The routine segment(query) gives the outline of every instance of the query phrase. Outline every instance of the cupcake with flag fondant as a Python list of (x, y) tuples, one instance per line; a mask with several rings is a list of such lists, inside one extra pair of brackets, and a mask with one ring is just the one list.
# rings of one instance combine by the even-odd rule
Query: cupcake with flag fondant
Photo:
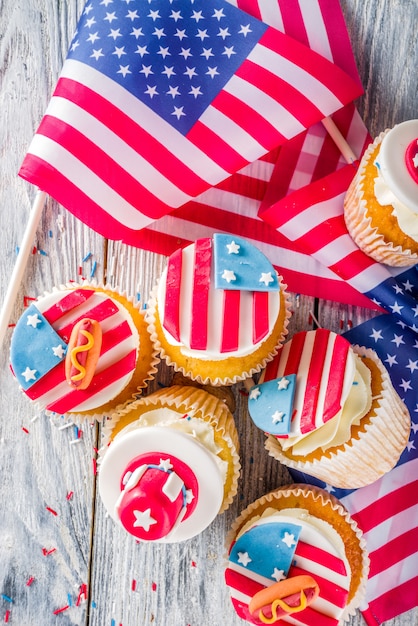
[(409, 266), (418, 263), (418, 120), (409, 120), (381, 133), (368, 148), (361, 161), (357, 172), (347, 192), (344, 204), (344, 214), (349, 233), (359, 247), (374, 260), (392, 266)]
[(325, 329), (297, 333), (285, 344), (273, 361), (267, 365), (263, 382), (252, 387), (249, 393), (248, 408), (253, 422), (267, 434), (266, 448), (272, 456), (290, 468), (305, 472), (339, 488), (357, 488), (372, 483), (395, 466), (408, 441), (410, 429), (410, 416), (407, 408), (393, 387), (386, 369), (373, 350), (351, 345), (344, 337)]
[(17, 324), (12, 335), (10, 355), (12, 371), (24, 393), (40, 409), (45, 409), (49, 414), (70, 417), (74, 421), (89, 418), (102, 418), (147, 385), (157, 371), (158, 358), (149, 335), (143, 312), (131, 298), (106, 286), (70, 283), (41, 296), (26, 309)]
[(269, 624), (315, 626), (337, 626), (347, 621), (364, 599), (369, 562), (364, 539), (358, 526), (338, 500), (325, 491), (305, 485), (292, 485), (269, 493), (248, 506), (235, 521), (227, 538), (228, 554), (225, 577), (235, 611), (243, 620), (256, 625)]
[(288, 319), (290, 315), (288, 299), (281, 278), (262, 252), (245, 239), (225, 234), (216, 234), (211, 238), (200, 239), (188, 246), (173, 253), (153, 295), (147, 310), (147, 317), (151, 334), (157, 350), (166, 362), (185, 375), (204, 384), (227, 385), (249, 377), (258, 372), (273, 358), (287, 333)]
[(111, 517), (141, 542), (178, 542), (193, 537), (205, 529), (217, 515), (228, 508), (236, 494), (240, 467), (238, 453), (238, 437), (233, 417), (226, 404), (220, 397), (198, 387), (177, 385), (154, 392), (130, 403), (115, 413), (106, 425), (99, 466), (99, 492), (104, 505)]

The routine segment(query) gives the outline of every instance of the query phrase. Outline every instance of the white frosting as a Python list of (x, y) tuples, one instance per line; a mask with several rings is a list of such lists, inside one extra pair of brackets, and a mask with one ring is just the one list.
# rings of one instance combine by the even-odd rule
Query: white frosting
[(334, 417), (318, 428), (304, 435), (289, 436), (288, 438), (278, 438), (277, 441), (285, 451), (291, 449), (294, 455), (306, 455), (319, 448), (326, 449), (335, 446), (340, 445), (350, 438), (351, 427), (360, 423), (361, 418), (371, 409), (371, 375), (369, 369), (356, 354), (351, 351), (353, 358), (353, 367), (347, 367), (344, 382), (342, 398), (342, 408)]
[[(407, 206), (397, 198), (385, 181), (378, 166), (377, 168), (378, 174), (374, 181), (374, 193), (379, 204), (383, 206), (392, 206), (393, 208), (392, 214), (394, 214), (402, 231), (417, 242), (418, 242), (418, 214)], [(418, 196), (418, 187), (416, 192)]]
[[(220, 351), (222, 331), (222, 319), (224, 290), (215, 288), (212, 280), (210, 287), (208, 320), (209, 321), (208, 344), (206, 350), (198, 350), (190, 349), (190, 332), (192, 320), (191, 315), (191, 307), (184, 304), (190, 305), (190, 297), (193, 287), (194, 244), (183, 249), (183, 264), (181, 288), (181, 318), (180, 322), (181, 332), (180, 343), (161, 325), (166, 339), (171, 345), (179, 346), (184, 355), (204, 360), (220, 360), (232, 357), (241, 357), (252, 353), (266, 340), (272, 331), (279, 315), (281, 304), (280, 290), (269, 292), (269, 334), (256, 344), (252, 344), (252, 318), (253, 300), (251, 291), (241, 291), (240, 306), (239, 350), (222, 353)], [(163, 273), (159, 282), (157, 296), (160, 320), (163, 321), (164, 308), (166, 293), (166, 287), (167, 267)]]

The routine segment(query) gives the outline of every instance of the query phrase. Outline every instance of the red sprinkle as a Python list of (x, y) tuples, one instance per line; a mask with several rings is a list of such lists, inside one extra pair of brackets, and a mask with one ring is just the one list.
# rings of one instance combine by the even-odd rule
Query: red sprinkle
[(56, 551), (56, 548), (53, 548), (49, 550), (45, 549), (47, 548), (42, 548), (42, 552), (44, 556), (50, 555), (51, 554)]
[(152, 591), (156, 591), (157, 587), (157, 585), (154, 581), (152, 584)]
[(73, 491), (69, 491), (66, 496), (67, 501), (68, 500), (71, 500), (74, 494), (73, 495)]
[(29, 306), (29, 302), (37, 300), (35, 299), (37, 298), (26, 296), (25, 295), (23, 299), (24, 301), (24, 305), (25, 307)]
[(93, 474), (96, 475), (97, 475), (97, 461), (94, 457), (92, 460), (93, 466)]
[(133, 592), (134, 591), (136, 590), (136, 581), (137, 580), (133, 579), (131, 584), (131, 588)]
[(27, 428), (23, 427), (22, 426), (22, 430), (27, 434), (29, 434), (29, 430)]
[(344, 324), (344, 320), (342, 319), (340, 319), (339, 325), (341, 330), (342, 329), (343, 329)]
[(80, 587), (79, 589), (79, 593), (76, 602), (76, 606), (79, 606), (80, 604), (83, 599), (86, 600), (87, 598), (87, 586), (84, 582)]
[(10, 610), (7, 610), (5, 614), (4, 621), (4, 623), (8, 623), (9, 621), (10, 614)]
[(63, 607), (55, 610), (56, 611), (53, 611), (54, 616), (55, 615), (65, 611), (70, 608), (69, 605), (67, 605)]
[(54, 510), (48, 506), (46, 506), (46, 510), (47, 510), (53, 514), (54, 516), (58, 516), (58, 513)]
[(32, 576), (31, 576), (26, 583), (26, 586), (31, 586), (32, 584), (35, 580), (36, 579)]

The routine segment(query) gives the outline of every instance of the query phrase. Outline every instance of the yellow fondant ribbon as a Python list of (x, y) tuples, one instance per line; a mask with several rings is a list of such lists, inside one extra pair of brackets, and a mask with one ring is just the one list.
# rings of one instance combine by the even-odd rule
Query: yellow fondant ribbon
[(74, 347), (71, 352), (71, 363), (74, 368), (80, 372), (71, 376), (71, 381), (75, 382), (81, 380), (85, 377), (86, 371), (85, 367), (80, 364), (77, 359), (77, 354), (90, 350), (94, 344), (94, 340), (93, 336), (89, 331), (85, 330), (80, 330), (80, 333), (87, 339), (87, 343), (83, 345)]
[(279, 617), (276, 610), (278, 606), (288, 614), (299, 612), (303, 610), (307, 607), (307, 599), (305, 594), (303, 590), (301, 590), (301, 595), (300, 604), (296, 606), (290, 606), (280, 599), (274, 600), (271, 605), (272, 614), (271, 618), (266, 617), (262, 609), (260, 609), (259, 614), (259, 618), (263, 623), (268, 624), (273, 624)]

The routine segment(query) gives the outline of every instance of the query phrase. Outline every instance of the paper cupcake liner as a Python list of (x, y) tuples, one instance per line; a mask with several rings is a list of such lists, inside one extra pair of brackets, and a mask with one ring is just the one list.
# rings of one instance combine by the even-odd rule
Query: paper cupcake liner
[(142, 316), (141, 327), (137, 329), (141, 343), (145, 343), (145, 350), (149, 353), (148, 358), (138, 358), (137, 365), (131, 379), (123, 390), (116, 395), (114, 399), (93, 409), (85, 411), (69, 411), (62, 415), (47, 409), (38, 402), (33, 401), (36, 411), (43, 411), (52, 421), (65, 422), (71, 422), (75, 424), (81, 424), (87, 421), (101, 421), (125, 403), (127, 399), (132, 398), (146, 388), (149, 382), (154, 379), (157, 370), (157, 366), (160, 361), (157, 351), (153, 345), (147, 329), (144, 313), (140, 308), (140, 304), (125, 292), (106, 283), (84, 280), (79, 283), (71, 282), (54, 287), (51, 291), (45, 291), (36, 299), (39, 300), (55, 292), (84, 288), (90, 288), (105, 292), (119, 302), (130, 312), (130, 307), (133, 313)]
[[(100, 464), (112, 440), (118, 425), (124, 418), (128, 418), (124, 428), (129, 422), (129, 416), (138, 406), (154, 407), (167, 407), (176, 410), (187, 408), (194, 418), (201, 419), (210, 424), (214, 431), (216, 442), (224, 441), (229, 453), (227, 481), (230, 485), (225, 487), (224, 499), (219, 514), (228, 509), (237, 494), (239, 477), (241, 468), (239, 456), (239, 439), (233, 417), (224, 403), (216, 397), (207, 392), (197, 388), (188, 386), (174, 386), (159, 390), (149, 395), (141, 398), (133, 402), (127, 403), (116, 412), (104, 424), (101, 447), (99, 451), (98, 462)], [(133, 416), (133, 420), (138, 418)]]
[[(226, 537), (226, 560), (228, 560), (228, 554), (230, 547), (245, 526), (258, 519), (265, 509), (270, 508), (280, 510), (289, 507), (286, 501), (289, 497), (300, 499), (300, 508), (309, 508), (308, 501), (312, 500), (315, 510), (313, 515), (331, 524), (341, 537), (343, 530), (340, 521), (347, 525), (345, 534), (351, 539), (347, 543), (347, 555), (353, 575), (357, 577), (352, 583), (349, 594), (348, 602), (340, 619), (340, 624), (346, 622), (364, 602), (369, 571), (370, 561), (363, 533), (356, 522), (345, 508), (340, 501), (326, 491), (311, 485), (299, 484), (292, 484), (273, 491), (259, 498), (248, 506), (233, 523)], [(361, 571), (351, 563), (349, 549), (354, 550), (361, 561)], [(357, 544), (356, 549), (352, 547)], [(335, 517), (335, 524), (332, 523)]]
[[(203, 385), (224, 386), (229, 386), (245, 380), (262, 371), (278, 352), (288, 333), (288, 326), (291, 315), (291, 308), (290, 297), (286, 290), (287, 286), (283, 281), (282, 277), (278, 275), (280, 287), (283, 297), (282, 301), (284, 313), (282, 328), (275, 327), (270, 335), (250, 354), (236, 357), (225, 354), (225, 358), (211, 359), (206, 359), (203, 352), (202, 358), (196, 357), (190, 359), (185, 355), (181, 353), (181, 360), (186, 361), (187, 366), (177, 361), (170, 353), (170, 348), (174, 348), (165, 339), (158, 311), (157, 295), (158, 285), (153, 288), (146, 310), (146, 317), (151, 338), (157, 351), (162, 359), (177, 372)], [(209, 366), (217, 372), (215, 376), (205, 373)], [(242, 369), (247, 360), (252, 363), (248, 368)], [(173, 346), (180, 352), (182, 346)], [(168, 347), (164, 348), (163, 341)], [(190, 365), (193, 360), (194, 365)], [(220, 374), (222, 370), (226, 371)]]
[(344, 201), (344, 217), (349, 234), (361, 250), (378, 262), (397, 267), (407, 267), (418, 263), (418, 255), (409, 250), (386, 240), (372, 224), (371, 218), (367, 214), (367, 202), (363, 194), (363, 182), (367, 175), (365, 169), (375, 149), (382, 141), (390, 129), (386, 129), (367, 148), (360, 163), (359, 168), (350, 185)]
[(264, 446), (271, 456), (290, 468), (304, 472), (338, 488), (352, 489), (362, 487), (372, 483), (391, 470), (396, 464), (407, 443), (410, 431), (410, 416), (406, 407), (394, 389), (387, 371), (373, 350), (358, 346), (352, 346), (356, 353), (373, 360), (378, 367), (382, 378), (382, 389), (372, 416), (369, 423), (354, 437), (341, 446), (325, 451), (321, 458), (312, 460), (290, 458), (283, 452), (277, 439), (269, 434)]

